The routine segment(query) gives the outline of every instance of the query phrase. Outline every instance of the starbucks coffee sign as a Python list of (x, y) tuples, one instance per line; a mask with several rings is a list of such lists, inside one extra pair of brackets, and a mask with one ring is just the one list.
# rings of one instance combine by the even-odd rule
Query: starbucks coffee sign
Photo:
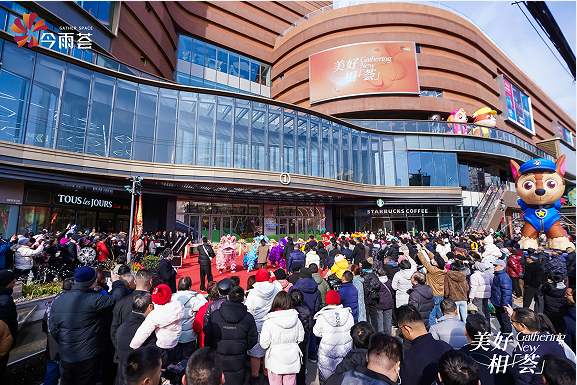
[(373, 216), (400, 216), (415, 215), (428, 214), (428, 208), (394, 207), (396, 208), (391, 208), (369, 209), (367, 210), (367, 214)]

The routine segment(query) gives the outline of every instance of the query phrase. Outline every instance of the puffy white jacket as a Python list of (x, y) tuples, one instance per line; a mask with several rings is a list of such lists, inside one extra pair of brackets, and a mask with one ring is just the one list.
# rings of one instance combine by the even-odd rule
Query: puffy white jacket
[(484, 237), (484, 246), (485, 250), (482, 255), (482, 258), (483, 262), (488, 261), (490, 261), (498, 259), (502, 256), (502, 254), (499, 248), (494, 244), (494, 240), (492, 236), (488, 235), (485, 239)]
[(180, 301), (176, 301), (161, 305), (154, 304), (154, 310), (149, 313), (144, 321), (137, 330), (130, 344), (131, 349), (138, 349), (150, 335), (155, 331), (157, 340), (156, 345), (162, 349), (170, 349), (176, 346), (179, 340), (182, 331), (181, 322), (184, 316), (184, 307)]
[(493, 278), (494, 277), (476, 270), (470, 277), (470, 290), (469, 297), (470, 299), (479, 298), (491, 298), (491, 289)]
[(197, 312), (207, 301), (203, 295), (199, 295), (194, 291), (178, 291), (172, 295), (171, 302), (179, 301), (184, 306), (184, 315), (181, 322), (182, 331), (178, 343), (185, 343), (193, 341), (197, 339), (197, 335), (193, 330), (193, 322)]
[(318, 266), (320, 266), (320, 259), (316, 251), (312, 250), (306, 254), (305, 264), (305, 268), (306, 266), (308, 268), (311, 263), (315, 263)]
[(436, 248), (436, 252), (437, 252), (445, 259), (447, 253), (450, 252), (451, 252), (451, 248), (450, 244), (445, 244), (443, 245), (437, 244)]
[[(281, 290), (275, 285), (268, 282), (256, 282), (246, 298), (245, 304), (249, 313), (253, 315), (259, 336), (259, 343), (262, 327), (265, 319), (270, 310), (275, 296)], [(258, 342), (249, 352), (250, 357), (265, 357), (266, 352)]]
[(314, 318), (316, 323), (313, 329), (314, 334), (321, 339), (318, 351), (318, 368), (321, 373), (323, 378), (326, 379), (333, 374), (337, 366), (348, 352), (353, 348), (353, 343), (350, 334), (350, 330), (354, 324), (354, 319), (350, 308), (343, 308), (342, 305), (328, 305), (315, 314)]
[(44, 246), (40, 245), (39, 247), (34, 250), (29, 247), (31, 246), (22, 245), (16, 250), (15, 255), (15, 263), (14, 267), (17, 269), (24, 270), (31, 269), (33, 266), (34, 258), (43, 250)]
[(395, 300), (397, 308), (403, 305), (407, 305), (409, 300), (409, 295), (407, 292), (408, 290), (413, 288), (411, 281), (412, 274), (416, 271), (417, 265), (411, 257), (406, 258), (411, 262), (411, 268), (403, 270), (398, 271), (393, 277), (392, 283), (392, 287), (396, 292), (396, 300)]
[(266, 349), (265, 362), (265, 368), (276, 374), (294, 374), (300, 371), (302, 355), (298, 345), (304, 338), (304, 329), (299, 319), (297, 311), (293, 309), (285, 310), (268, 313), (263, 324), (260, 339), (260, 344), (263, 349)]

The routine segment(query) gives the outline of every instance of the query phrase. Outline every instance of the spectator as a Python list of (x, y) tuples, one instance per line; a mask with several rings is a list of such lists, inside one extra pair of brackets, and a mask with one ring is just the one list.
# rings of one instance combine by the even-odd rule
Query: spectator
[(287, 280), (287, 276), (285, 270), (281, 268), (280, 268), (276, 270), (275, 269), (274, 273), (276, 280), (274, 281), (275, 287), (276, 285), (280, 292), (280, 290), (287, 292), (289, 292), (290, 288), (294, 285)]
[(429, 315), (433, 310), (435, 306), (434, 294), (430, 286), (426, 284), (426, 279), (424, 274), (420, 272), (415, 272), (411, 279), (413, 288), (408, 291), (409, 295), (409, 304), (415, 307), (421, 316), (427, 328), (429, 327)]
[(70, 292), (64, 294), (53, 302), (49, 322), (50, 333), (59, 347), (62, 368), (61, 379), (61, 385), (76, 384), (95, 384), (99, 373), (102, 354), (106, 345), (103, 341), (107, 338), (104, 334), (103, 316), (112, 312), (115, 302), (114, 298), (110, 296), (104, 296), (94, 291), (97, 273), (92, 267), (85, 266), (77, 269), (74, 274), (74, 284)]
[[(358, 295), (358, 299), (357, 318), (355, 318), (356, 322), (361, 321), (367, 321), (367, 311), (365, 301), (364, 282), (364, 278), (360, 266), (354, 264), (350, 266), (350, 270), (353, 275), (353, 279), (352, 281), (353, 285), (357, 290)], [(341, 293), (341, 301), (344, 299)], [(343, 304), (345, 307), (347, 306)]]
[(352, 313), (350, 308), (344, 308), (341, 304), (341, 300), (339, 294), (333, 290), (327, 291), (326, 302), (327, 306), (314, 315), (316, 322), (313, 329), (315, 336), (321, 339), (318, 352), (318, 360), (319, 384), (324, 385), (326, 381), (334, 372), (337, 366), (352, 347), (352, 339), (350, 335), (350, 330), (354, 323)]
[(398, 265), (400, 269), (397, 273), (394, 274), (392, 281), (392, 289), (395, 290), (396, 296), (396, 308), (408, 304), (409, 298), (408, 290), (412, 289), (413, 286), (411, 281), (412, 275), (416, 270), (417, 266), (414, 260), (410, 257), (400, 257), (398, 261)]
[(182, 379), (183, 385), (219, 385), (225, 383), (225, 376), (223, 372), (220, 358), (214, 349), (208, 348), (201, 348), (194, 353), (189, 360), (187, 365), (186, 372)]
[(12, 342), (10, 348), (6, 354), (0, 359), (0, 379), (4, 378), (4, 374), (9, 358), (9, 351), (14, 348), (16, 344), (18, 335), (18, 316), (15, 303), (12, 297), (12, 293), (16, 282), (16, 276), (11, 270), (2, 270), (0, 273), (0, 321), (3, 321), (7, 326), (12, 338)]
[(557, 331), (561, 331), (565, 329), (565, 323), (563, 317), (567, 315), (568, 311), (566, 295), (566, 287), (563, 281), (566, 278), (556, 271), (549, 274), (552, 282), (548, 282), (543, 285), (540, 292), (543, 297), (543, 301), (544, 305), (543, 312), (551, 321)]
[[(567, 247), (566, 250), (567, 255), (565, 259), (567, 269), (568, 281), (568, 285), (572, 286), (576, 285), (576, 255), (574, 247)], [(1, 250), (0, 252), (0, 259), (1, 257)], [(1, 266), (1, 260), (0, 262), (0, 268)]]
[(367, 363), (367, 352), (371, 336), (376, 333), (375, 328), (368, 322), (362, 321), (357, 323), (351, 328), (350, 333), (353, 343), (353, 348), (348, 352), (340, 363), (336, 367), (335, 373), (344, 373), (353, 370), (357, 367), (362, 366), (366, 367)]
[(287, 241), (284, 247), (283, 252), (283, 257), (285, 261), (287, 268), (287, 273), (289, 273), (292, 266), (291, 264), (288, 264), (289, 258), (290, 260), (290, 255), (294, 250), (295, 245), (294, 244), (292, 237), (287, 237)]
[(266, 269), (268, 261), (269, 249), (269, 248), (265, 239), (262, 239), (256, 251), (258, 258), (258, 263), (260, 268), (262, 269)]
[(513, 251), (509, 257), (508, 257), (506, 265), (507, 269), (506, 270), (512, 281), (513, 290), (516, 299), (522, 297), (522, 291), (519, 282), (520, 276), (524, 275), (523, 274), (523, 268), (522, 268), (520, 255), (522, 255), (520, 251), (519, 252)]
[(168, 247), (162, 251), (162, 258), (159, 263), (157, 267), (156, 273), (158, 277), (162, 280), (164, 284), (168, 285), (172, 292), (172, 293), (176, 293), (176, 276), (177, 272), (170, 261), (172, 260), (173, 256), (172, 249)]
[(546, 354), (539, 359), (538, 367), (543, 369), (541, 371), (542, 383), (545, 385), (574, 385), (575, 383), (576, 372), (575, 363), (574, 363), (567, 359), (562, 357), (550, 354)]
[(500, 332), (508, 334), (512, 332), (512, 328), (511, 321), (505, 309), (506, 306), (512, 306), (512, 283), (510, 278), (505, 271), (505, 261), (498, 259), (492, 261), (495, 270), (491, 294), (491, 302), (495, 308), (495, 313), (500, 326)]
[(121, 266), (126, 266), (127, 264), (127, 260), (126, 256), (122, 255), (116, 258), (116, 264), (113, 270), (114, 274), (118, 274), (118, 270), (119, 270)]
[(358, 308), (359, 300), (358, 298), (362, 296), (362, 292), (360, 296), (356, 287), (352, 284), (353, 278), (353, 273), (349, 271), (345, 271), (342, 275), (342, 285), (339, 290), (339, 304), (346, 308), (350, 308), (354, 321), (354, 323), (358, 322)]
[(292, 273), (288, 278), (289, 283), (293, 285), (299, 280), (300, 276), (300, 271), (303, 266), (302, 264), (298, 262), (294, 262), (291, 266)]
[(439, 369), (438, 376), (440, 382), (444, 385), (479, 385), (479, 367), (471, 357), (465, 353), (457, 350), (449, 350), (442, 355), (438, 364)]
[(180, 278), (178, 285), (178, 291), (172, 295), (171, 302), (178, 301), (184, 306), (184, 314), (181, 325), (182, 333), (179, 338), (178, 343), (174, 350), (173, 359), (174, 362), (181, 362), (188, 359), (195, 350), (197, 340), (197, 336), (193, 329), (193, 322), (199, 309), (207, 302), (204, 296), (196, 293), (196, 291), (191, 290), (192, 282), (189, 276)]
[[(387, 256), (383, 261), (383, 268), (385, 269), (387, 277), (392, 280), (394, 277), (394, 275), (400, 271), (400, 268), (396, 260), (391, 256)], [(391, 252), (391, 254), (395, 254), (394, 258), (396, 258), (395, 250)], [(392, 248), (388, 251), (394, 250), (396, 249)], [(398, 251), (398, 244), (396, 250)]]
[(204, 323), (204, 318), (208, 307), (213, 301), (218, 300), (220, 297), (216, 281), (212, 281), (207, 284), (208, 295), (207, 300), (208, 302), (203, 305), (198, 311), (193, 322), (193, 328), (194, 332), (198, 335), (198, 343), (200, 348), (204, 347), (204, 335), (203, 331)]
[(443, 315), (436, 324), (431, 326), (429, 331), (434, 339), (443, 341), (451, 345), (455, 349), (459, 349), (468, 343), (465, 332), (465, 323), (460, 320), (456, 303), (451, 298), (445, 298), (440, 305)]
[[(330, 288), (329, 284), (322, 277), (318, 272), (319, 268), (316, 264), (312, 263), (309, 267), (311, 271), (312, 275), (313, 280), (314, 279), (318, 286), (321, 296), (321, 308), (325, 306), (326, 304), (325, 300), (326, 294)], [(323, 243), (319, 243), (320, 246)]]
[(469, 315), (465, 326), (465, 333), (468, 343), (459, 350), (465, 353), (478, 363), (479, 369), (479, 378), (482, 385), (509, 385), (517, 383), (517, 370), (510, 364), (495, 368), (495, 362), (509, 363), (513, 362), (512, 358), (504, 351), (500, 349), (496, 349), (489, 344), (483, 336), (491, 335), (491, 330), (490, 325), (482, 314), (477, 313)]
[(470, 288), (469, 297), (471, 301), (477, 308), (477, 312), (484, 316), (490, 325), (490, 314), (488, 302), (491, 295), (491, 289), (493, 278), (493, 274), (489, 275), (487, 272), (490, 268), (488, 265), (478, 260), (474, 265), (474, 272), (470, 277)]
[(130, 353), (123, 368), (124, 378), (126, 382), (126, 385), (144, 385), (153, 384), (155, 385), (160, 383), (162, 364), (162, 354), (161, 350), (154, 346), (145, 346)]
[(221, 307), (213, 312), (203, 328), (205, 336), (205, 346), (214, 348), (221, 361), (226, 362), (224, 373), (227, 384), (236, 385), (234, 384), (242, 385), (245, 381), (245, 375), (247, 356), (247, 352), (255, 346), (258, 342), (258, 337), (257, 326), (253, 317), (248, 311), (246, 306), (242, 303), (244, 299), (244, 290), (239, 286), (230, 289), (228, 296), (228, 301), (224, 302)]
[(144, 236), (140, 236), (137, 240), (135, 244), (134, 252), (136, 253), (134, 260), (137, 262), (141, 262), (143, 257), (144, 257), (144, 251), (145, 247)]
[[(546, 315), (542, 313), (538, 313), (537, 315), (539, 319), (540, 328), (539, 331), (548, 333), (553, 336), (558, 336), (557, 332), (550, 320)], [(575, 354), (567, 344), (562, 340), (558, 340), (559, 344), (562, 345), (566, 357), (573, 362), (576, 362), (576, 358)]]
[(460, 272), (460, 271), (463, 266), (463, 262), (456, 260), (450, 265), (450, 269), (445, 276), (444, 281), (444, 295), (454, 301), (458, 308), (459, 317), (463, 323), (466, 321), (467, 313), (467, 302), (468, 298), (467, 295), (469, 288), (466, 275)]
[(363, 289), (365, 304), (366, 316), (366, 320), (370, 322), (376, 330), (378, 330), (378, 326), (377, 305), (379, 304), (380, 294), (382, 288), (382, 284), (377, 275), (372, 272), (368, 273), (365, 271), (371, 271), (370, 267), (365, 270), (364, 268), (367, 267), (364, 260), (363, 265), (364, 275), (363, 278)]
[(427, 256), (420, 245), (419, 257), (427, 271), (426, 278), (426, 284), (430, 286), (434, 294), (434, 307), (432, 312), (430, 312), (429, 319), (429, 326), (436, 324), (436, 319), (441, 317), (443, 315), (440, 311), (440, 303), (444, 298), (444, 284), (446, 272), (445, 266), (445, 262), (439, 254), (434, 254), (426, 250)]
[(563, 317), (565, 324), (564, 335), (565, 333), (565, 342), (571, 349), (575, 354), (576, 350), (576, 311), (575, 290), (575, 286), (569, 286), (566, 290), (566, 296), (568, 308), (568, 314)]
[(338, 253), (335, 257), (334, 263), (331, 268), (330, 273), (335, 274), (338, 279), (341, 279), (344, 272), (348, 270), (349, 266), (348, 262), (344, 255)]
[[(119, 369), (116, 376), (116, 384), (124, 384), (124, 376), (122, 368), (124, 367), (128, 357), (133, 350), (129, 345), (137, 330), (144, 321), (146, 317), (154, 308), (152, 301), (152, 297), (150, 293), (146, 291), (140, 291), (133, 298), (132, 311), (128, 319), (120, 325), (116, 334), (116, 339), (114, 342), (118, 359)], [(156, 346), (156, 338), (155, 334), (151, 334), (141, 346)]]
[[(304, 295), (300, 290), (296, 289), (290, 292), (290, 294), (294, 308), (298, 313), (302, 325), (304, 330), (304, 339), (299, 344), (299, 348), (304, 361), (306, 357), (310, 339), (314, 324), (313, 323), (313, 314), (308, 306), (304, 304)], [(296, 377), (296, 385), (305, 385), (306, 377), (306, 365), (301, 365), (300, 370)]]
[(314, 248), (307, 243), (307, 245), (305, 245), (305, 251), (304, 249), (305, 255), (305, 267), (308, 268), (312, 262), (318, 266), (320, 263), (320, 259), (315, 249), (316, 248), (316, 244)]
[(219, 296), (219, 297), (211, 302), (208, 306), (204, 316), (204, 320), (203, 324), (206, 325), (211, 313), (215, 311), (221, 307), (223, 303), (227, 301), (227, 297), (231, 288), (231, 282), (227, 277), (218, 282), (216, 286)]
[(405, 338), (412, 342), (410, 348), (405, 352), (405, 356), (401, 364), (400, 372), (400, 376), (404, 385), (430, 385), (437, 377), (439, 359), (445, 352), (453, 349), (450, 345), (443, 341), (439, 341), (434, 339), (431, 334), (427, 332), (424, 321), (422, 317), (415, 307), (409, 304), (399, 307), (397, 314), (397, 320), (398, 326)]
[(197, 247), (199, 254), (198, 258), (200, 279), (200, 291), (204, 292), (208, 289), (205, 285), (205, 279), (209, 282), (213, 281), (213, 276), (211, 270), (211, 262), (214, 257), (215, 259), (215, 253), (212, 247), (208, 242), (208, 238), (204, 237), (202, 239), (203, 244)]
[[(292, 273), (298, 271), (293, 268), (293, 264), (299, 264), (301, 268), (305, 266), (306, 258), (305, 254), (302, 252), (300, 248), (301, 246), (297, 244), (298, 245), (294, 245), (294, 250), (290, 252), (290, 255), (289, 255), (287, 267), (289, 267), (289, 273), (290, 271)], [(291, 281), (291, 283), (293, 283), (294, 284), (295, 283)]]
[(17, 277), (28, 275), (32, 269), (34, 264), (34, 259), (43, 251), (46, 241), (42, 240), (39, 246), (35, 249), (30, 248), (36, 241), (32, 238), (23, 237), (18, 239), (18, 246), (15, 253), (14, 273), (15, 273)]
[(311, 249), (315, 249), (317, 246), (319, 242), (317, 242), (314, 235), (312, 233), (310, 236), (309, 234), (309, 239), (307, 243), (310, 247)]
[(130, 271), (130, 266), (122, 266), (119, 270), (119, 279), (112, 283), (112, 287), (110, 291), (110, 295), (114, 297), (117, 302), (134, 291), (135, 287), (135, 282), (134, 277)]
[(236, 276), (232, 276), (229, 278), (231, 282), (231, 288), (236, 286), (240, 286), (240, 277)]
[(382, 267), (377, 272), (379, 281), (381, 282), (379, 294), (379, 300), (377, 306), (377, 331), (391, 335), (392, 331), (392, 317), (394, 305), (394, 299), (391, 281), (386, 275), (386, 273)]
[(352, 254), (354, 264), (360, 266), (362, 261), (365, 259), (365, 247), (362, 240), (363, 239), (357, 238), (356, 243), (353, 250), (353, 256)]
[[(318, 254), (320, 263), (321, 264), (317, 265), (317, 269), (319, 266), (322, 271), (327, 268), (329, 264), (329, 254), (324, 245), (323, 242), (318, 242), (316, 249), (317, 254)], [(310, 264), (309, 267), (310, 269)]]
[(528, 308), (530, 307), (532, 302), (539, 287), (543, 282), (544, 273), (543, 269), (538, 260), (537, 255), (529, 253), (526, 259), (525, 267), (524, 282), (524, 288), (523, 307)]
[(320, 292), (316, 281), (312, 278), (312, 274), (310, 269), (305, 267), (301, 269), (300, 273), (300, 277), (298, 281), (292, 286), (290, 290), (299, 289), (303, 293), (304, 297), (304, 302), (312, 311), (314, 314), (320, 310), (322, 301)]
[(2, 239), (1, 235), (0, 238), (0, 270), (3, 269), (8, 268), (12, 266), (12, 264), (10, 261), (7, 266), (6, 256), (7, 257), (6, 253), (7, 251), (11, 252), (10, 247), (15, 244), (18, 239), (17, 235), (13, 235), (9, 240)]
[(265, 367), (268, 372), (268, 377), (270, 385), (296, 384), (296, 374), (300, 371), (301, 361), (300, 352), (298, 344), (304, 340), (304, 329), (299, 319), (299, 314), (293, 307), (291, 296), (282, 290), (276, 294), (270, 310), (263, 324), (259, 342), (262, 348), (267, 350), (266, 354)]
[(545, 263), (544, 268), (549, 274), (550, 276), (555, 273), (557, 273), (564, 277), (567, 277), (567, 265), (564, 258), (562, 256), (560, 251), (558, 252), (553, 249), (550, 260)]

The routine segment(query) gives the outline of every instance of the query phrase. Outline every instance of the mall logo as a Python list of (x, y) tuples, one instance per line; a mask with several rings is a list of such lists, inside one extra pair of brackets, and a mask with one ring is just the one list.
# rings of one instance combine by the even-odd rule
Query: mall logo
[(38, 47), (38, 40), (33, 36), (33, 32), (46, 30), (48, 29), (44, 22), (41, 18), (37, 23), (33, 24), (35, 19), (37, 18), (37, 14), (35, 13), (28, 14), (24, 12), (22, 19), (18, 18), (10, 28), (17, 35), (13, 38), (19, 47), (23, 47), (27, 41), (29, 47)]

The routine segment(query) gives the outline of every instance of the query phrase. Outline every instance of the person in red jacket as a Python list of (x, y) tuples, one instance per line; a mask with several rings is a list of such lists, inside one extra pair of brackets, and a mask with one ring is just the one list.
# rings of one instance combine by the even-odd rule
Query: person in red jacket
[(193, 331), (198, 334), (199, 348), (204, 347), (204, 334), (203, 330), (204, 322), (204, 318), (209, 304), (220, 297), (218, 290), (216, 281), (212, 281), (207, 284), (208, 298), (207, 297), (208, 302), (203, 305), (197, 312), (195, 318), (193, 322)]
[(110, 253), (106, 245), (105, 240), (105, 238), (97, 243), (97, 260), (100, 261), (106, 261), (108, 258)]
[(514, 293), (517, 298), (522, 297), (522, 291), (519, 282), (520, 277), (523, 273), (523, 269), (520, 260), (521, 251), (515, 252), (514, 250), (509, 257), (507, 261), (507, 274), (511, 277)]

